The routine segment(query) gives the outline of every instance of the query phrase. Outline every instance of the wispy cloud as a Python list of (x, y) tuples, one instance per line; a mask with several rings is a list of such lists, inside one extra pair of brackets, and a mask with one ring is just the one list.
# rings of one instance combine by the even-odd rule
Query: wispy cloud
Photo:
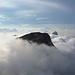
[(6, 18), (6, 16), (2, 15), (0, 15), (0, 24), (2, 24), (2, 23)]
[[(17, 14), (31, 16), (35, 16), (33, 14), (34, 12), (38, 13), (43, 12), (49, 12), (49, 10), (54, 10), (52, 9), (56, 10), (55, 9), (61, 10), (65, 10), (65, 11), (69, 9), (64, 5), (60, 3), (51, 1), (35, 0), (30, 0), (32, 1), (26, 0), (20, 0), (16, 1), (12, 0), (11, 1), (7, 0), (8, 1), (1, 0), (3, 1), (0, 0), (0, 7), (10, 8), (14, 8), (17, 9), (12, 11), (15, 12), (16, 14), (17, 16)], [(18, 13), (16, 13), (16, 12), (17, 12)]]
[(15, 5), (17, 6), (15, 7), (19, 9), (14, 11), (16, 15), (25, 16), (37, 16), (35, 14), (46, 12), (49, 12), (50, 9), (51, 11), (54, 10), (61, 10), (64, 11), (62, 10), (66, 11), (69, 9), (64, 5), (60, 3), (56, 2), (49, 1), (48, 3), (48, 1), (44, 1), (40, 0), (42, 1), (36, 0), (32, 0), (30, 1), (28, 0), (29, 1), (25, 0), (19, 1), (21, 0), (17, 1), (16, 1)]
[(6, 20), (10, 20), (11, 18), (8, 17), (8, 16), (0, 14), (0, 22), (2, 22)]
[(21, 24), (21, 26), (26, 27), (26, 26), (30, 26), (30, 24)]
[(8, 0), (7, 1), (3, 0), (2, 1), (0, 0), (0, 7), (10, 8), (14, 8), (15, 6), (13, 2)]
[(50, 7), (53, 8), (61, 10), (67, 10), (68, 8), (64, 5), (60, 3), (54, 2), (45, 2), (47, 3), (43, 2), (44, 5), (45, 3), (45, 5)]
[[(65, 15), (67, 15), (68, 16), (69, 14), (67, 15), (69, 9), (70, 10), (70, 8), (67, 6), (67, 4), (66, 5), (62, 3), (61, 1), (59, 2), (59, 0), (56, 1), (54, 0), (52, 1), (52, 0), (49, 0), (49, 1), (48, 0), (46, 1), (46, 0), (7, 0), (6, 2), (5, 0), (0, 0), (0, 14), (2, 14), (8, 16), (7, 20), (10, 20), (11, 19), (11, 22), (13, 21), (13, 22), (16, 22), (19, 21), (22, 22), (22, 21), (24, 22), (23, 20), (24, 20), (24, 18), (28, 20), (29, 19), (29, 23), (30, 21), (33, 20), (32, 22), (34, 22), (34, 20), (37, 21), (36, 24), (38, 21), (37, 20), (46, 20), (47, 18), (44, 18), (44, 17), (48, 17), (49, 19), (48, 20), (47, 22), (50, 23), (50, 20), (52, 23), (56, 23), (57, 20), (59, 23), (60, 23), (61, 21), (60, 21), (60, 17), (62, 21), (63, 21), (62, 15), (61, 14), (63, 14), (64, 15), (64, 19), (65, 19)], [(1, 21), (2, 19), (6, 18), (4, 16), (0, 16)], [(49, 18), (50, 16), (52, 19)], [(23, 19), (23, 20), (20, 20), (20, 19)], [(59, 17), (59, 15), (61, 16)], [(58, 20), (56, 18), (58, 18)], [(64, 12), (64, 13), (61, 13)], [(13, 18), (10, 17), (13, 17)], [(17, 20), (17, 21), (14, 20)], [(66, 12), (66, 14), (65, 13)], [(55, 13), (57, 13), (55, 14)], [(55, 17), (56, 16), (56, 18)], [(15, 18), (13, 19), (13, 18)], [(27, 22), (27, 21), (26, 21)], [(60, 22), (59, 22), (60, 21)], [(69, 21), (68, 21), (69, 22)], [(8, 23), (9, 23), (9, 22)], [(19, 22), (18, 23), (19, 23)]]
[[(41, 0), (33, 0), (29, 1), (29, 0), (28, 1), (24, 0), (26, 1), (22, 0), (23, 1), (28, 3), (30, 7), (31, 6), (34, 8), (43, 8), (41, 10), (45, 8), (49, 8), (53, 8), (61, 10), (68, 10), (67, 6), (62, 4), (62, 3), (51, 1), (47, 1), (43, 0), (45, 1)], [(30, 6), (30, 4), (31, 4), (31, 5)], [(45, 10), (46, 10), (47, 9), (45, 9)]]
[(47, 20), (49, 18), (45, 17), (39, 17), (41, 18), (36, 18), (36, 20)]
[(33, 10), (18, 10), (20, 11), (16, 11), (15, 14), (16, 15), (20, 17), (26, 17), (35, 16), (33, 17), (37, 16), (34, 12), (36, 11)]
[(0, 19), (5, 19), (6, 17), (4, 15), (0, 15)]

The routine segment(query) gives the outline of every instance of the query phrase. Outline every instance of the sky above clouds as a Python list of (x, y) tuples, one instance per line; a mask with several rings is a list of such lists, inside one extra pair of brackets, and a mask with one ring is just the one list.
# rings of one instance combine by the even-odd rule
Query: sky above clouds
[(46, 24), (44, 25), (53, 26), (50, 24), (54, 24), (54, 26), (63, 27), (63, 23), (64, 24), (67, 24), (65, 25), (64, 26), (72, 27), (70, 28), (75, 28), (75, 9), (74, 11), (75, 4), (75, 0), (61, 0), (63, 1), (59, 0), (5, 0), (7, 1), (3, 0), (0, 0), (0, 26), (15, 26), (13, 27), (17, 26), (22, 27), (31, 25), (29, 26), (40, 25)]

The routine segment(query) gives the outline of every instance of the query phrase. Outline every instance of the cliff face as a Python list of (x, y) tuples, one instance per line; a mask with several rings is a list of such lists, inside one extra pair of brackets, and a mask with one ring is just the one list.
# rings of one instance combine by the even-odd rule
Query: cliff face
[(20, 37), (19, 38), (24, 40), (28, 40), (27, 41), (39, 44), (45, 44), (49, 46), (54, 46), (49, 35), (46, 33), (34, 32), (33, 33), (27, 34)]

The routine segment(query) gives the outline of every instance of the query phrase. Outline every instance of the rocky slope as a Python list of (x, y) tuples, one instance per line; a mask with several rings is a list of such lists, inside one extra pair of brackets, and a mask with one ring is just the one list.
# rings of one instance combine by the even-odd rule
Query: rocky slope
[(34, 33), (27, 34), (20, 37), (18, 38), (25, 40), (26, 40), (31, 43), (44, 44), (48, 45), (49, 46), (54, 46), (49, 35), (50, 34), (38, 32), (32, 32)]

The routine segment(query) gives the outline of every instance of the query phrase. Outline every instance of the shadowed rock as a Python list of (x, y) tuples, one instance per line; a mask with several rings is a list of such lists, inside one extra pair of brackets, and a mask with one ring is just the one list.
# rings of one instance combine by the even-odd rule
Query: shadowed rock
[(55, 31), (51, 34), (57, 35), (59, 34)]
[(49, 35), (46, 33), (34, 32), (33, 33), (27, 34), (20, 37), (18, 38), (22, 38), (21, 39), (29, 41), (30, 43), (34, 42), (33, 43), (41, 44), (45, 44), (49, 46), (54, 46)]

